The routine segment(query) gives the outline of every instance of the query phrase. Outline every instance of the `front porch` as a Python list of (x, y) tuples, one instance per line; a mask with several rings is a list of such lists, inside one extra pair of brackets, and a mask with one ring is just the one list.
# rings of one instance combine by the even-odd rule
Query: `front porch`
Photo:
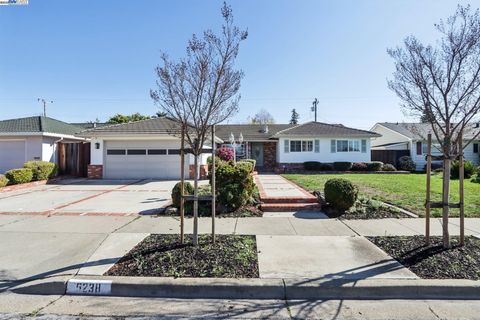
[(273, 172), (276, 166), (277, 150), (277, 141), (270, 141), (268, 142), (246, 142), (246, 158), (256, 160), (256, 170), (260, 172)]

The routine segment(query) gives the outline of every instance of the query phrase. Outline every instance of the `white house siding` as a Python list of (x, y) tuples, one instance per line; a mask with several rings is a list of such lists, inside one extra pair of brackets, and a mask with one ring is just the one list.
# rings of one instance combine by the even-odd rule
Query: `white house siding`
[(410, 140), (406, 137), (394, 131), (384, 127), (384, 126), (377, 124), (370, 130), (377, 133), (378, 133), (382, 135), (383, 136), (379, 137), (372, 138), (371, 143), (372, 148), (377, 146), (382, 145), (393, 143), (395, 143), (406, 142)]
[[(344, 137), (319, 138), (305, 137), (297, 137), (293, 138), (289, 137), (285, 138), (279, 138), (279, 142), (277, 145), (277, 163), (302, 163), (308, 161), (316, 161), (326, 163), (332, 163), (338, 161), (361, 162), (371, 162), (370, 138)], [(366, 140), (366, 153), (358, 152), (339, 152), (331, 153), (331, 139), (336, 140)], [(285, 146), (285, 140), (320, 140), (320, 148), (317, 154), (314, 147), (312, 152), (291, 152), (285, 153), (284, 144)]]
[(57, 142), (60, 138), (47, 137), (43, 137), (42, 146), (42, 160), (45, 161), (57, 163), (56, 158), (57, 144), (54, 142)]
[[(425, 154), (419, 155), (417, 155), (416, 146), (417, 141), (413, 141), (411, 144), (411, 155), (412, 159), (416, 164), (416, 170), (419, 171), (423, 171), (426, 165)], [(473, 150), (473, 143), (470, 143), (464, 150), (464, 154), (465, 160), (471, 161), (473, 163), (478, 166), (480, 164), (479, 153), (474, 153)], [(439, 161), (434, 161), (434, 163), (442, 164), (441, 163), (443, 162)], [(475, 141), (475, 143), (480, 143), (480, 141)], [(426, 141), (421, 142), (426, 144)]]

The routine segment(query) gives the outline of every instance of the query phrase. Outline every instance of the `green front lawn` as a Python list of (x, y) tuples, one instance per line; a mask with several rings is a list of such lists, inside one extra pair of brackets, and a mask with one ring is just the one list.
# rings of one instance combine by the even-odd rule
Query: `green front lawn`
[[(310, 191), (319, 190), (323, 191), (324, 184), (328, 179), (341, 177), (350, 180), (359, 187), (360, 193), (369, 197), (399, 206), (423, 216), (425, 211), (424, 207), (426, 191), (426, 179), (425, 174), (284, 174), (283, 176), (306, 189)], [(469, 180), (465, 180), (465, 213), (467, 217), (480, 217), (480, 184), (470, 182)], [(432, 201), (441, 201), (442, 180), (441, 176), (436, 175), (432, 177)], [(451, 202), (458, 202), (458, 180), (451, 180)], [(433, 216), (441, 216), (440, 210), (436, 209), (432, 210)], [(458, 209), (451, 209), (451, 216), (458, 216)]]

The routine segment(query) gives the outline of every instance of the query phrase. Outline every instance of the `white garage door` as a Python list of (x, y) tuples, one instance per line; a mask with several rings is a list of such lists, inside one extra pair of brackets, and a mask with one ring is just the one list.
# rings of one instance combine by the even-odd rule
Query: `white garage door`
[[(180, 166), (179, 143), (175, 141), (105, 141), (105, 178), (110, 179), (176, 179), (180, 178)], [(188, 162), (186, 158), (185, 170), (188, 175)]]
[(25, 153), (25, 141), (12, 140), (10, 141), (4, 140), (0, 142), (0, 174), (11, 169), (24, 167), (23, 166), (26, 158)]

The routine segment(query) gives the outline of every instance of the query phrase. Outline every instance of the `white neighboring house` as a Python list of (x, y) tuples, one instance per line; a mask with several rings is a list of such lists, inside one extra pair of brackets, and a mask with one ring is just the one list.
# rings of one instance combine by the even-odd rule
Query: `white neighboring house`
[(38, 116), (31, 117), (5, 120), (0, 121), (0, 174), (12, 169), (21, 168), (26, 161), (35, 160), (39, 160), (53, 162), (58, 164), (58, 155), (57, 151), (59, 143), (69, 143), (82, 142), (87, 139), (75, 136), (82, 128), (57, 120), (48, 117)]
[(238, 141), (238, 137), (243, 136), (242, 151), (246, 158), (251, 158), (257, 160), (257, 169), (265, 171), (281, 170), (291, 168), (303, 168), (303, 163), (307, 161), (314, 161), (326, 163), (331, 163), (339, 161), (358, 162), (371, 162), (370, 142), (371, 138), (381, 137), (378, 133), (346, 127), (340, 124), (330, 124), (313, 121), (297, 125), (287, 124), (275, 124), (261, 125), (257, 124), (229, 125), (218, 125), (216, 135), (227, 142), (231, 133)]
[[(424, 170), (426, 162), (425, 156), (427, 151), (427, 143), (426, 138), (428, 133), (431, 132), (431, 125), (427, 123), (394, 123), (385, 122), (381, 123), (376, 123), (371, 130), (382, 135), (372, 140), (372, 150), (408, 150), (412, 159), (416, 164), (416, 169), (420, 171)], [(464, 149), (465, 160), (471, 161), (476, 165), (480, 164), (479, 153), (479, 145), (480, 141), (475, 140)], [(434, 141), (432, 143), (432, 154), (440, 154), (439, 149), (439, 144)], [(472, 137), (467, 134), (464, 139), (469, 142)], [(432, 139), (435, 139), (434, 135), (432, 133)], [(440, 164), (440, 161), (434, 162)]]
[[(91, 139), (90, 164), (88, 170), (88, 178), (105, 179), (180, 179), (180, 127), (177, 122), (165, 117), (161, 117), (127, 123), (103, 126), (83, 131), (80, 135)], [(204, 176), (207, 168), (207, 159), (211, 154), (211, 144), (205, 147), (205, 152), (200, 158), (200, 176)], [(194, 159), (193, 154), (185, 154), (185, 177), (193, 177)]]

